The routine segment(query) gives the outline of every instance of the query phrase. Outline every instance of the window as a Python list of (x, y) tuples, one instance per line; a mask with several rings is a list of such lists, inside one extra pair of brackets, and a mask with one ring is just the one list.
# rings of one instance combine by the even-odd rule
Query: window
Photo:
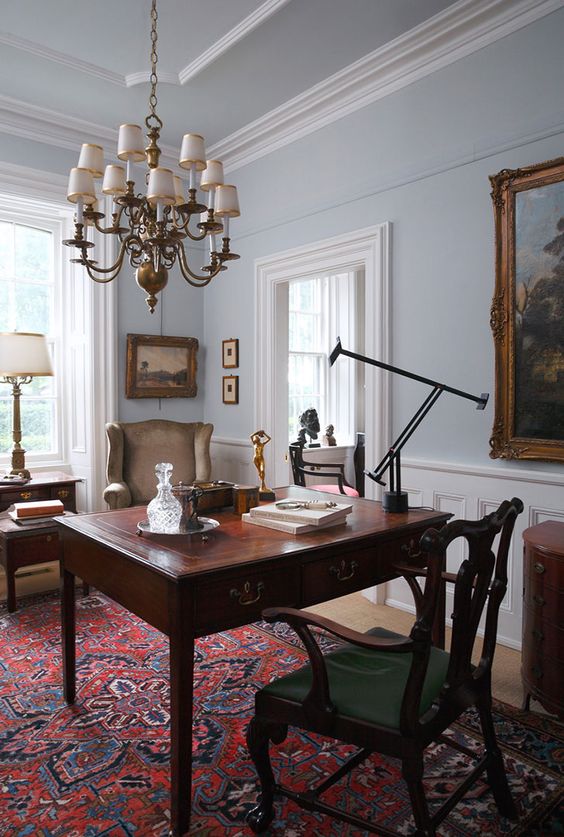
[[(38, 332), (46, 334), (55, 367), (59, 351), (60, 335), (55, 311), (60, 301), (60, 285), (56, 278), (60, 276), (59, 251), (61, 224), (55, 220), (37, 215), (24, 219), (5, 210), (0, 212), (0, 331)], [(61, 459), (61, 411), (58, 382), (56, 377), (36, 378), (22, 387), (21, 406), (22, 445), (27, 451), (26, 460)], [(13, 401), (11, 384), (0, 385), (0, 460), (7, 463), (13, 446), (12, 431), (12, 419)]]
[(329, 423), (335, 427), (339, 444), (354, 444), (357, 415), (357, 370), (354, 364), (349, 364), (329, 373), (327, 357), (340, 335), (345, 346), (356, 347), (361, 331), (358, 323), (357, 300), (362, 298), (362, 272), (347, 271), (338, 274), (291, 280), (288, 284), (288, 418), (289, 442), (295, 441), (299, 430), (299, 416), (308, 408), (316, 408), (322, 432)]

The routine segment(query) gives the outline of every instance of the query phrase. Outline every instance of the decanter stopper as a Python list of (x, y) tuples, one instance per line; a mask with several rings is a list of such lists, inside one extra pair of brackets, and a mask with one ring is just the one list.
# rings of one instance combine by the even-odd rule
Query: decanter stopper
[(173, 468), (172, 463), (158, 463), (155, 467), (155, 473), (158, 479), (157, 488), (157, 495), (150, 502), (147, 507), (147, 515), (151, 532), (165, 534), (173, 534), (178, 533), (182, 510), (181, 503), (173, 496), (170, 480)]

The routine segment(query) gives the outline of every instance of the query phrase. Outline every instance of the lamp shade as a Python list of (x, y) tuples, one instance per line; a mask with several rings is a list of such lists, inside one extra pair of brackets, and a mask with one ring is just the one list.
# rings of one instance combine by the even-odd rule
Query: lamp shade
[(240, 212), (236, 187), (232, 185), (221, 185), (217, 187), (215, 213), (216, 217), (240, 217)]
[(198, 134), (188, 133), (183, 136), (179, 162), (180, 167), (189, 169), (194, 163), (196, 171), (203, 171), (206, 167), (206, 160), (204, 140), (202, 136)]
[(177, 175), (173, 176), (176, 200), (175, 201), (176, 205), (180, 205), (184, 204), (186, 200), (184, 194), (184, 187), (183, 182), (181, 177)]
[(211, 187), (216, 187), (224, 183), (224, 178), (223, 165), (220, 161), (214, 160), (208, 160), (206, 168), (202, 173), (200, 188), (203, 191), (209, 191)]
[(93, 204), (96, 200), (95, 188), (92, 173), (87, 169), (75, 167), (70, 170), (69, 180), (67, 194), (67, 198), (71, 203), (76, 203), (81, 199), (86, 204)]
[(111, 164), (106, 166), (102, 187), (102, 191), (104, 194), (116, 196), (125, 194), (127, 190), (126, 181), (126, 176), (124, 168), (118, 165)]
[(131, 124), (124, 124), (119, 127), (117, 157), (122, 160), (136, 162), (140, 162), (145, 159), (144, 143), (142, 130), (139, 125)]
[(78, 163), (78, 168), (88, 169), (94, 178), (98, 178), (102, 177), (104, 171), (103, 148), (99, 145), (88, 143), (82, 144)]
[(147, 191), (147, 200), (152, 204), (159, 202), (163, 205), (174, 205), (176, 201), (176, 195), (172, 171), (166, 168), (158, 167), (150, 170)]
[(0, 374), (7, 377), (42, 376), (53, 376), (53, 369), (45, 335), (36, 333), (12, 332), (10, 333), (0, 333)]

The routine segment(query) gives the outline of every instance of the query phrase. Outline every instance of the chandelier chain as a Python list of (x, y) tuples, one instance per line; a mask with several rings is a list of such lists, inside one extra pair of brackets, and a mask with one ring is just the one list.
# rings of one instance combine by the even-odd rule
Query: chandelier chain
[(158, 81), (157, 72), (157, 64), (158, 60), (157, 47), (157, 23), (158, 17), (156, 5), (156, 0), (152, 0), (151, 13), (151, 50), (150, 54), (151, 66), (151, 73), (150, 78), (151, 90), (149, 100), (151, 113), (146, 120), (147, 127), (151, 127), (150, 122), (151, 119), (155, 120), (159, 127), (162, 127), (162, 122), (156, 113), (157, 101), (156, 89)]

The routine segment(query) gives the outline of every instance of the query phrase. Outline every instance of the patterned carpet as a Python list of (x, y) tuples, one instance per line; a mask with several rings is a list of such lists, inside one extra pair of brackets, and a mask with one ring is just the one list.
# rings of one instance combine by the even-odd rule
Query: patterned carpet
[[(0, 609), (0, 834), (12, 837), (91, 837), (99, 835), (164, 837), (168, 832), (169, 805), (168, 692), (168, 658), (166, 638), (96, 592), (77, 601), (78, 657), (78, 690), (76, 706), (67, 708), (62, 697), (59, 604), (54, 594), (32, 598), (10, 616)], [(287, 630), (258, 624), (207, 637), (197, 643), (194, 753), (195, 769), (194, 811), (191, 834), (209, 837), (249, 835), (243, 819), (255, 800), (257, 782), (244, 745), (244, 733), (252, 710), (254, 691), (276, 674), (300, 666), (305, 655)], [(546, 719), (498, 704), (496, 723), (521, 821), (517, 824), (499, 819), (487, 786), (478, 787), (453, 810), (438, 833), (443, 837), (466, 835), (539, 835), (564, 834), (562, 810), (564, 755), (563, 727)], [(401, 834), (410, 834), (413, 827), (397, 761), (384, 763), (374, 758), (329, 792), (328, 799), (362, 815), (369, 812), (364, 799), (372, 800), (371, 814)], [(273, 761), (286, 781), (302, 787), (342, 762), (349, 750), (309, 736), (290, 734)], [(271, 835), (359, 835), (359, 831), (279, 801)], [(449, 783), (468, 769), (465, 757), (441, 746), (430, 752), (426, 773), (431, 798), (440, 800)], [(455, 732), (471, 743), (479, 738), (475, 716), (469, 712)]]

